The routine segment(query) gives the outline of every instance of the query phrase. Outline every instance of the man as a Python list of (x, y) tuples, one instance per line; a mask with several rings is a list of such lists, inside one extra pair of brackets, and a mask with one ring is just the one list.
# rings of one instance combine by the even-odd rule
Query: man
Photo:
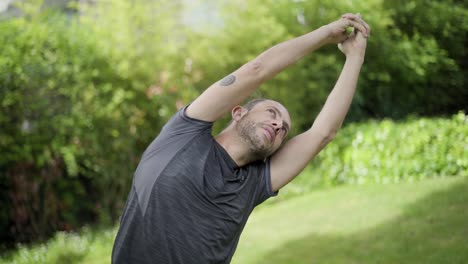
[[(112, 263), (229, 263), (234, 253), (242, 230), (253, 208), (268, 198), (277, 194), (278, 190), (298, 175), (306, 165), (334, 136), (341, 125), (352, 100), (366, 49), (366, 38), (371, 31), (360, 15), (345, 14), (338, 20), (304, 35), (279, 44), (267, 50), (220, 81), (212, 85), (190, 104), (175, 114), (163, 128), (158, 136), (145, 151), (136, 172), (115, 242), (112, 255)], [(320, 113), (309, 130), (282, 144), (291, 127), (291, 121), (287, 109), (279, 103), (271, 100), (259, 99), (250, 102), (243, 106), (237, 106), (264, 82), (312, 51), (328, 43), (340, 43), (339, 48), (347, 57), (339, 78)], [(211, 134), (212, 123), (231, 110), (232, 122), (215, 138)], [(355, 30), (350, 34), (345, 30), (352, 26)]]

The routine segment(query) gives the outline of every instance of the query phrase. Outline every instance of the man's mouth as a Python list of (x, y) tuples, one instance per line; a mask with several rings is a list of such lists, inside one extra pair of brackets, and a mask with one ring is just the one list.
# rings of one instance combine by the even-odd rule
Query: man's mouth
[(275, 134), (273, 130), (274, 129), (272, 129), (269, 127), (264, 127), (264, 129), (265, 133), (271, 142), (273, 142), (275, 138)]

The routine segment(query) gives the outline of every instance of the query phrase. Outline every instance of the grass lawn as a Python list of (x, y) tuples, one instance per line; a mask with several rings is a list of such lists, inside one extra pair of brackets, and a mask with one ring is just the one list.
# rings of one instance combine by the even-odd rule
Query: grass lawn
[(298, 263), (439, 263), (468, 263), (468, 178), (451, 178), (426, 180), (421, 182), (384, 185), (348, 186), (315, 192), (275, 205), (261, 208), (251, 216), (242, 236), (235, 256), (232, 263)]
[[(420, 182), (382, 185), (347, 186), (313, 192), (305, 195), (276, 203), (264, 204), (255, 210), (245, 228), (232, 263), (237, 264), (260, 263), (436, 263), (468, 263), (468, 177), (449, 178), (425, 180)], [(116, 228), (105, 230), (86, 230), (79, 235), (60, 233), (47, 243), (31, 248), (22, 248), (0, 259), (0, 263), (109, 263), (112, 244)]]

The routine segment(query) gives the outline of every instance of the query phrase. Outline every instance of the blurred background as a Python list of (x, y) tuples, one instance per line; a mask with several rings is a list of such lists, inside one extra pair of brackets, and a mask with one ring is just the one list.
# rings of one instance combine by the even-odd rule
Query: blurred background
[[(145, 148), (176, 110), (189, 103), (206, 88), (274, 44), (306, 33), (337, 19), (344, 13), (359, 12), (372, 28), (357, 92), (343, 128), (335, 139), (297, 179), (264, 205), (260, 213), (318, 192), (327, 197), (342, 187), (351, 193), (368, 191), (370, 196), (359, 201), (372, 200), (377, 197), (407, 197), (396, 190), (428, 195), (439, 188), (456, 188), (455, 206), (451, 199), (443, 198), (439, 208), (452, 208), (458, 218), (442, 229), (445, 234), (457, 233), (461, 235), (439, 240), (436, 245), (445, 245), (448, 251), (439, 251), (441, 260), (450, 255), (468, 259), (468, 214), (467, 188), (468, 162), (468, 116), (467, 59), (468, 5), (466, 1), (444, 0), (345, 1), (259, 0), (216, 1), (212, 0), (74, 0), (0, 0), (0, 257), (7, 263), (108, 263), (117, 224), (131, 186), (133, 173)], [(308, 128), (323, 105), (340, 72), (345, 58), (333, 44), (315, 52), (262, 86), (254, 96), (271, 98), (282, 102), (290, 111), (293, 122), (293, 135)], [(277, 256), (281, 263), (311, 263), (309, 249), (290, 256)], [(249, 255), (241, 245), (234, 261), (241, 263), (260, 263), (261, 253)], [(428, 246), (414, 256), (426, 256), (435, 250)], [(392, 255), (380, 263), (404, 263)], [(424, 225), (433, 214), (429, 208), (419, 224)], [(370, 218), (373, 209), (360, 212), (363, 219)], [(386, 186), (399, 186), (390, 194), (384, 194)], [(252, 244), (249, 233), (239, 245)], [(215, 126), (215, 134), (228, 120), (224, 119)], [(366, 257), (353, 259), (358, 263), (366, 263)], [(427, 239), (423, 234), (414, 244)], [(332, 209), (336, 204), (323, 205)], [(300, 207), (297, 212), (311, 209)], [(290, 211), (292, 218), (299, 213)], [(279, 245), (271, 245), (265, 252)], [(405, 239), (392, 237), (392, 241)]]

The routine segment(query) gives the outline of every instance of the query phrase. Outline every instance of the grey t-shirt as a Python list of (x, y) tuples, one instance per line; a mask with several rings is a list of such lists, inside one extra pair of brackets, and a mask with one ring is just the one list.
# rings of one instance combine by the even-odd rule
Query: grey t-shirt
[(193, 119), (185, 115), (185, 107), (176, 113), (163, 128), (157, 137), (146, 150), (135, 173), (131, 190), (122, 216), (119, 230), (115, 240), (112, 255), (112, 263), (229, 263), (236, 248), (240, 236), (248, 217), (255, 206), (272, 196), (277, 195), (271, 189), (269, 159), (252, 163), (239, 168), (222, 146), (217, 143), (212, 135), (212, 123)]

